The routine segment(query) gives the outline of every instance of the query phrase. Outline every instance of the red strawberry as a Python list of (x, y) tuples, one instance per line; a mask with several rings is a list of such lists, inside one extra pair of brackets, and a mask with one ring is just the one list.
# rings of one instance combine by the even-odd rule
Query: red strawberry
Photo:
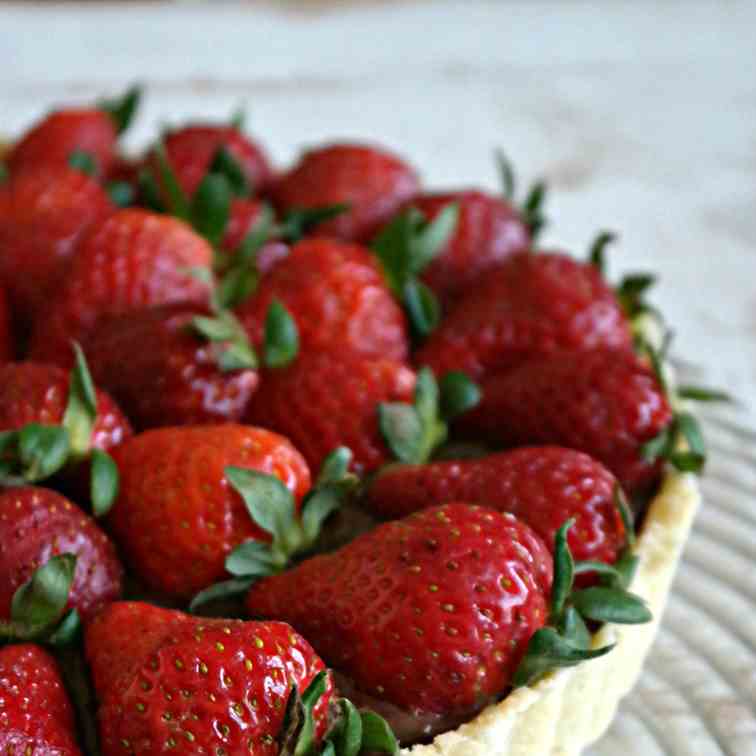
[(0, 363), (13, 359), (14, 353), (14, 344), (11, 321), (11, 314), (4, 289), (0, 285)]
[(103, 605), (121, 596), (123, 572), (112, 544), (107, 537), (88, 516), (64, 497), (49, 489), (34, 487), (18, 487), (0, 491), (0, 541), (3, 545), (0, 555), (0, 617), (10, 617), (11, 600), (16, 590), (31, 577), (33, 572), (54, 557), (63, 554), (73, 554), (77, 556), (75, 575), (68, 599), (68, 608), (76, 608), (85, 619)]
[(469, 715), (506, 690), (533, 633), (547, 621), (547, 596), (552, 580), (552, 562), (547, 548), (533, 531), (513, 516), (459, 503), (450, 503), (383, 525), (332, 554), (311, 558), (290, 571), (255, 584), (247, 596), (248, 611), (254, 616), (283, 618), (304, 633), (327, 662), (351, 677), (359, 689), (417, 715), (430, 712), (442, 716)]
[(287, 436), (302, 452), (312, 469), (318, 469), (327, 455), (337, 446), (347, 446), (354, 454), (354, 470), (361, 473), (376, 469), (391, 457), (379, 430), (378, 407), (381, 402), (412, 402), (416, 376), (411, 369), (394, 360), (324, 352), (305, 353), (287, 368), (269, 371), (265, 376), (259, 391), (250, 404), (248, 418), (250, 422), (275, 430)]
[(417, 193), (420, 184), (412, 168), (391, 153), (375, 147), (350, 144), (337, 144), (311, 150), (303, 155), (297, 165), (277, 180), (272, 187), (273, 200), (280, 212), (342, 203), (351, 206), (349, 211), (318, 227), (318, 235), (337, 237), (349, 241), (367, 241), (403, 205)]
[(294, 244), (288, 257), (280, 261), (261, 281), (257, 292), (237, 309), (238, 316), (247, 329), (251, 341), (258, 346), (262, 341), (265, 320), (272, 301), (279, 300), (294, 318), (299, 332), (299, 342), (302, 351), (338, 349), (403, 361), (408, 354), (408, 341), (404, 314), (388, 290), (377, 262), (367, 250), (361, 247), (325, 239), (310, 239)]
[(500, 197), (475, 190), (421, 195), (411, 201), (411, 206), (421, 211), (429, 221), (435, 219), (444, 208), (454, 202), (459, 208), (458, 222), (452, 237), (422, 272), (422, 278), (443, 302), (448, 304), (453, 301), (483, 275), (498, 267), (504, 259), (515, 253), (527, 251), (530, 244), (530, 232), (520, 212)]
[[(192, 196), (207, 173), (219, 151), (222, 147), (240, 167), (250, 190), (256, 193), (264, 189), (271, 176), (271, 168), (267, 158), (261, 147), (253, 142), (240, 131), (232, 126), (204, 125), (189, 125), (167, 135), (163, 141), (166, 157), (185, 195)], [(156, 177), (161, 175), (160, 167), (154, 156), (150, 156), (147, 161)]]
[(82, 339), (101, 317), (130, 311), (153, 305), (184, 301), (204, 303), (209, 299), (207, 286), (192, 276), (189, 269), (210, 267), (212, 260), (212, 250), (206, 241), (177, 219), (135, 209), (119, 211), (94, 227), (78, 248), (65, 277), (63, 285), (40, 316), (36, 325), (30, 352), (33, 359), (69, 365), (71, 361), (70, 341)]
[(0, 753), (21, 756), (80, 756), (81, 752), (76, 744), (74, 712), (66, 693), (57, 663), (49, 653), (39, 646), (32, 644), (18, 644), (0, 648)]
[(310, 474), (305, 459), (283, 436), (258, 428), (230, 424), (158, 429), (138, 435), (121, 446), (114, 453), (121, 477), (119, 497), (109, 516), (112, 530), (129, 563), (150, 587), (171, 595), (189, 597), (225, 576), (224, 560), (234, 547), (248, 540), (270, 542), (270, 535), (252, 520), (239, 493), (229, 483), (227, 468), (236, 467), (276, 476), (299, 502), (310, 487)]
[(615, 294), (592, 265), (579, 262), (560, 253), (515, 254), (463, 296), (416, 356), (417, 364), (430, 366), (438, 376), (453, 370), (463, 370), (475, 380), (496, 371), (512, 368), (528, 359), (560, 349), (583, 350), (601, 347), (631, 348), (630, 328)]
[(587, 455), (570, 449), (555, 447), (526, 447), (474, 459), (437, 461), (422, 465), (396, 465), (387, 467), (372, 480), (366, 494), (366, 500), (370, 509), (383, 517), (397, 518), (446, 501), (469, 501), (514, 514), (541, 536), (547, 545), (553, 545), (558, 529), (570, 518), (575, 518), (575, 525), (569, 533), (569, 543), (573, 556), (580, 560), (596, 560), (614, 564), (625, 542), (624, 526), (614, 500), (615, 478), (605, 467)]
[[(288, 701), (296, 686), (303, 693), (325, 668), (308, 643), (284, 623), (202, 619), (142, 604), (113, 604), (87, 628), (86, 649), (101, 703), (98, 715), (104, 756), (134, 753), (153, 756), (174, 748), (186, 753), (247, 754), (254, 756), (274, 756), (281, 752)], [(324, 677), (325, 690), (312, 707), (316, 740), (322, 739), (327, 728), (333, 685), (329, 675)], [(113, 638), (119, 638), (118, 649), (114, 654)]]
[(599, 460), (615, 474), (627, 491), (632, 492), (658, 478), (661, 460), (645, 460), (641, 448), (671, 424), (673, 415), (662, 386), (649, 367), (629, 351), (600, 349), (586, 352), (562, 352), (529, 361), (510, 372), (492, 377), (482, 384), (483, 399), (479, 405), (461, 419), (461, 425), (474, 435), (509, 445), (548, 443), (558, 444), (580, 450)]
[(208, 314), (193, 305), (171, 304), (118, 315), (100, 320), (84, 341), (84, 349), (88, 355), (95, 381), (112, 393), (139, 429), (170, 425), (186, 425), (240, 420), (259, 381), (257, 372), (252, 369), (223, 369), (221, 344), (206, 340), (192, 328), (194, 318)]
[(14, 309), (23, 323), (30, 323), (42, 307), (58, 289), (65, 264), (81, 238), (89, 228), (112, 213), (114, 209), (106, 193), (95, 179), (67, 166), (44, 166), (40, 169), (22, 171), (0, 187), (0, 277), (5, 283)]

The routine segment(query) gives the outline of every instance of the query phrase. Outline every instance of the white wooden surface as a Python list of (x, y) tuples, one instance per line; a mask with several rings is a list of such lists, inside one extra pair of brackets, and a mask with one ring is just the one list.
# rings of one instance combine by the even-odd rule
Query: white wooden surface
[[(307, 2), (188, 5), (0, 5), (0, 133), (14, 133), (53, 103), (118, 90), (135, 79), (148, 84), (148, 100), (132, 144), (142, 144), (162, 122), (179, 122), (189, 115), (226, 116), (241, 102), (248, 103), (251, 127), (283, 164), (303, 146), (339, 136), (382, 141), (401, 151), (420, 168), (429, 186), (496, 185), (493, 147), (504, 147), (521, 166), (524, 178), (547, 176), (553, 189), (546, 242), (580, 251), (600, 227), (620, 230), (623, 241), (613, 254), (613, 272), (651, 268), (662, 276), (656, 299), (677, 331), (676, 356), (688, 363), (686, 372), (731, 389), (747, 406), (756, 404), (756, 2), (578, 2), (428, 1), (415, 3), (360, 3), (358, 7)], [(709, 425), (715, 448), (706, 490), (710, 506), (704, 511), (660, 639), (644, 677), (595, 755), (756, 756), (756, 582), (753, 565), (756, 558), (756, 433), (730, 431), (726, 423), (742, 424), (745, 411), (739, 408)]]

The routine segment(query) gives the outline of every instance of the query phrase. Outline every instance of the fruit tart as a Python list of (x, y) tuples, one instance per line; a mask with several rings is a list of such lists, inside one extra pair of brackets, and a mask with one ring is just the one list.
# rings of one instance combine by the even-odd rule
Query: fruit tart
[(408, 161), (379, 144), (336, 143), (310, 149), (294, 166), (279, 171), (240, 120), (186, 123), (157, 139), (139, 156), (124, 155), (118, 141), (137, 111), (140, 93), (135, 87), (120, 98), (54, 110), (2, 152), (0, 200), (0, 751), (10, 754), (212, 754), (216, 756), (350, 756), (403, 753), (418, 756), (537, 756), (578, 754), (606, 730), (622, 697), (632, 688), (651, 645), (700, 497), (695, 477), (705, 461), (704, 440), (687, 400), (722, 398), (717, 392), (676, 386), (666, 360), (669, 341), (663, 319), (645, 298), (654, 277), (635, 273), (614, 287), (604, 275), (610, 234), (601, 232), (585, 256), (540, 247), (545, 184), (518, 197), (510, 164), (500, 158), (503, 190), (425, 188)]

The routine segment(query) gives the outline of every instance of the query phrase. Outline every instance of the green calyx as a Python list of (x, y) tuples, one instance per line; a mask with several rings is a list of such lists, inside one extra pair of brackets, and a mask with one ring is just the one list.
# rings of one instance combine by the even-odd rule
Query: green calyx
[(331, 704), (332, 724), (323, 740), (319, 743), (315, 736), (314, 709), (328, 689), (328, 673), (323, 671), (316, 676), (302, 694), (293, 686), (289, 699), (279, 742), (281, 756), (359, 756), (363, 754), (387, 754), (395, 756), (399, 753), (399, 743), (386, 721), (376, 713), (368, 710), (360, 711), (347, 698), (339, 698)]
[(240, 495), (253, 522), (270, 536), (270, 542), (246, 541), (231, 552), (226, 559), (225, 568), (234, 578), (205, 589), (194, 598), (190, 606), (191, 611), (208, 602), (244, 592), (258, 579), (285, 571), (294, 558), (310, 551), (319, 537), (323, 524), (330, 515), (338, 509), (357, 486), (358, 479), (348, 472), (352, 457), (351, 451), (340, 446), (327, 457), (315, 485), (305, 497), (298, 515), (294, 496), (277, 477), (256, 471), (237, 467), (227, 467), (225, 473), (230, 486)]
[(98, 168), (97, 163), (93, 155), (88, 152), (80, 150), (75, 150), (68, 156), (68, 163), (71, 168), (91, 177), (98, 175)]
[[(526, 653), (514, 675), (513, 685), (517, 687), (530, 685), (556, 668), (573, 666), (587, 660), (602, 656), (612, 651), (613, 645), (591, 648), (591, 635), (586, 621), (622, 624), (637, 624), (649, 622), (653, 617), (642, 599), (628, 591), (627, 587), (635, 568), (635, 558), (628, 548), (614, 566), (598, 562), (575, 562), (567, 543), (567, 535), (575, 520), (568, 520), (556, 534), (554, 551), (554, 576), (548, 625), (536, 631), (530, 639)], [(574, 576), (587, 572), (598, 574), (600, 584), (582, 589), (574, 589)], [(632, 528), (626, 528), (628, 543), (632, 541)]]
[(607, 272), (606, 247), (617, 240), (617, 234), (610, 231), (600, 231), (597, 235), (589, 247), (588, 256), (588, 260), (591, 265), (596, 268), (601, 275), (605, 276)]
[(371, 248), (381, 262), (388, 284), (406, 310), (415, 338), (423, 339), (436, 328), (440, 320), (440, 306), (433, 292), (418, 277), (429, 263), (442, 251), (456, 229), (459, 217), (459, 206), (455, 203), (450, 203), (430, 222), (419, 209), (410, 208), (396, 217), (373, 241)]
[(378, 404), (379, 428), (388, 447), (399, 461), (414, 464), (421, 464), (428, 461), (435, 450), (446, 441), (448, 434), (448, 421), (480, 402), (480, 390), (465, 373), (454, 371), (443, 377), (440, 387), (431, 370), (426, 367), (418, 371), (413, 403), (394, 402)]
[(90, 474), (91, 499), (94, 515), (99, 516), (106, 514), (118, 494), (118, 471), (114, 462), (106, 452), (92, 448), (91, 441), (97, 418), (97, 397), (85, 357), (79, 345), (74, 343), (75, 363), (70, 375), (68, 399), (61, 425), (57, 426), (32, 423), (18, 430), (0, 432), (0, 485), (7, 486), (22, 485), (46, 480), (62, 470), (67, 465), (75, 465), (91, 459)]
[[(545, 181), (537, 181), (529, 189), (519, 207), (522, 218), (530, 233), (531, 241), (535, 241), (542, 230), (547, 224), (547, 219), (543, 211), (543, 207), (547, 191), (547, 187)], [(500, 177), (503, 198), (512, 205), (519, 206), (516, 201), (517, 183), (517, 177), (512, 163), (503, 151), (498, 150), (495, 155)]]
[(98, 102), (98, 108), (103, 111), (109, 114), (114, 121), (118, 134), (121, 134), (127, 130), (132, 122), (141, 102), (142, 94), (142, 90), (140, 86), (134, 85), (127, 90), (120, 98), (104, 99)]
[(72, 642), (77, 634), (81, 624), (78, 612), (74, 609), (66, 611), (70, 591), (73, 584), (76, 566), (76, 555), (67, 553), (50, 558), (46, 564), (36, 570), (30, 579), (18, 588), (12, 599), (10, 620), (0, 620), (0, 642), (44, 641), (53, 645), (66, 645)]

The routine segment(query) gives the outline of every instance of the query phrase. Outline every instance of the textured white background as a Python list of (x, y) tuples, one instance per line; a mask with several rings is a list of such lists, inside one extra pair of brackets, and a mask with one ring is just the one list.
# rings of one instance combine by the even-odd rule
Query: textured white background
[[(580, 252), (599, 228), (618, 229), (623, 241), (613, 254), (613, 272), (652, 268), (662, 276), (656, 299), (677, 331), (676, 356), (687, 363), (687, 372), (731, 389), (747, 406), (756, 404), (756, 2), (480, 2), (429, 2), (413, 3), (268, 3), (189, 5), (0, 5), (0, 133), (12, 134), (53, 103), (118, 90), (135, 79), (148, 85), (148, 100), (132, 143), (142, 144), (159, 124), (198, 114), (225, 117), (242, 101), (248, 105), (251, 129), (282, 164), (303, 146), (336, 137), (375, 139), (393, 146), (415, 163), (431, 186), (497, 185), (491, 150), (502, 146), (516, 159), (525, 180), (545, 175), (553, 189), (546, 242)], [(743, 409), (715, 417), (708, 428), (715, 448), (706, 487), (708, 507), (704, 510), (651, 664), (608, 737), (592, 752), (597, 756), (674, 754), (678, 756), (756, 755), (756, 433), (735, 433), (722, 422), (743, 424)]]

